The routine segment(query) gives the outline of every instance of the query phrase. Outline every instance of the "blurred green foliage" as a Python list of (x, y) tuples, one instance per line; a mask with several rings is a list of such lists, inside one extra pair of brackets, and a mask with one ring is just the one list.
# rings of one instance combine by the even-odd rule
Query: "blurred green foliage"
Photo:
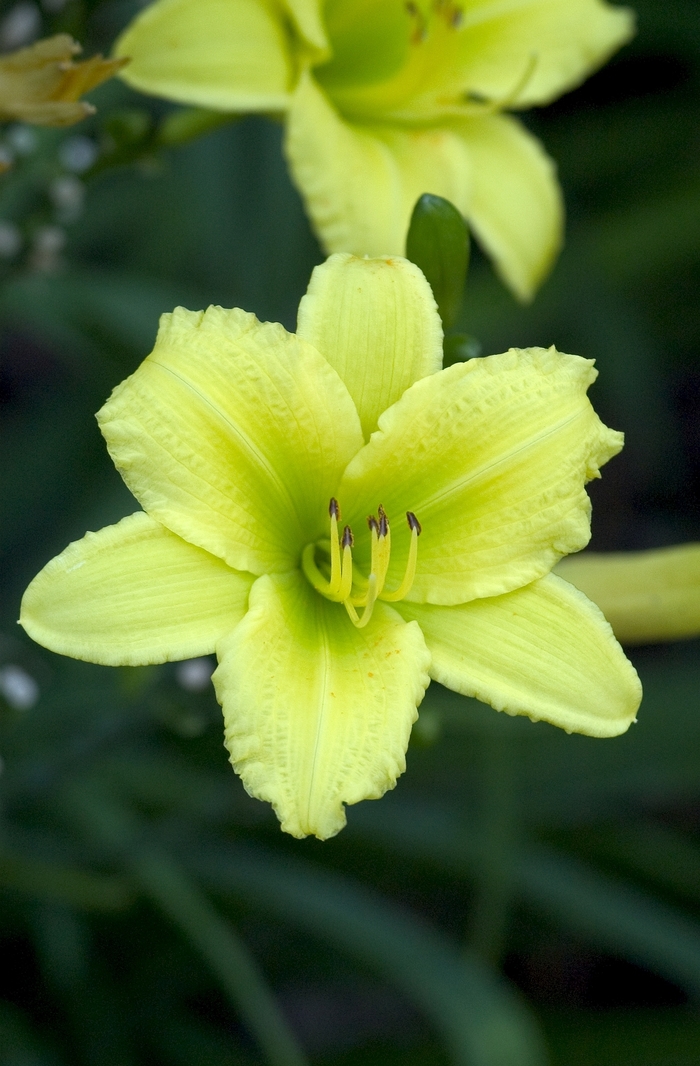
[[(646, 691), (638, 723), (626, 737), (600, 742), (502, 716), (432, 685), (413, 735), (406, 775), (390, 797), (350, 809), (348, 829), (327, 844), (283, 838), (269, 809), (248, 799), (225, 760), (219, 711), (209, 687), (175, 666), (121, 672), (62, 660), (24, 640), (15, 623), (21, 591), (36, 571), (68, 542), (135, 509), (101, 442), (92, 413), (151, 348), (159, 314), (175, 306), (238, 305), (291, 327), (311, 270), (322, 257), (282, 163), (279, 128), (271, 121), (187, 112), (136, 95), (115, 81), (95, 92), (98, 116), (70, 131), (7, 129), (0, 139), (16, 164), (0, 183), (0, 370), (3, 459), (0, 752), (0, 1063), (4, 1066), (253, 1066), (257, 1063), (406, 1066), (697, 1066), (700, 1056), (700, 653), (697, 642), (634, 653)], [(597, 358), (601, 376), (593, 397), (606, 422), (627, 432), (627, 448), (593, 487), (595, 548), (639, 548), (699, 537), (700, 476), (700, 126), (700, 7), (695, 0), (639, 0), (639, 36), (611, 64), (570, 96), (525, 118), (558, 162), (569, 211), (567, 246), (550, 280), (530, 308), (516, 305), (475, 248), (451, 359), (515, 346), (547, 345)], [(139, 5), (128, 0), (69, 0), (23, 5), (48, 33), (67, 29), (92, 50), (105, 49)], [(2, 4), (0, 30), (18, 5)]]

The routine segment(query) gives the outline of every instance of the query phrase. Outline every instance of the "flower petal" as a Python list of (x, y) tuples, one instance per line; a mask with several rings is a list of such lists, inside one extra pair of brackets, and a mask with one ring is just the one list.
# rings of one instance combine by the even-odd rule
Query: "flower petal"
[(448, 128), (401, 129), (397, 126), (347, 124), (308, 73), (303, 75), (295, 92), (287, 124), (285, 150), (295, 182), (300, 189), (314, 227), (327, 252), (350, 252), (360, 256), (403, 255), (410, 215), (418, 196), (428, 192), (446, 197), (465, 213), (469, 200), (471, 169), (469, 149), (463, 138)]
[(363, 441), (357, 410), (337, 373), (312, 346), (288, 333), (278, 324), (259, 323), (254, 315), (212, 306), (205, 312), (176, 311), (162, 317), (154, 351), (131, 377), (117, 387), (97, 417), (115, 463), (144, 509), (178, 535), (227, 561), (233, 568), (257, 573), (288, 570), (297, 563), (302, 545), (327, 533), (329, 497), (334, 494), (341, 472)]
[(550, 575), (510, 594), (454, 607), (440, 607), (402, 603), (398, 607), (403, 617), (418, 621), (432, 655), (431, 676), (447, 687), (513, 715), (524, 714), (535, 720), (543, 720), (569, 731), (605, 738), (625, 732), (635, 717), (642, 695), (640, 682), (599, 609), (569, 583)]
[(532, 72), (516, 96), (517, 105), (523, 107), (547, 103), (578, 84), (628, 40), (634, 32), (634, 15), (629, 9), (614, 7), (599, 0), (518, 0), (504, 3), (500, 0), (472, 0), (463, 11), (459, 37), (463, 43), (460, 64), (464, 87), (490, 100), (499, 100), (509, 96), (532, 63)]
[(307, 292), (300, 303), (297, 334), (311, 343), (339, 373), (358, 409), (365, 438), (376, 429), (379, 415), (400, 398), (404, 391), (417, 380), (442, 368), (442, 327), (431, 288), (419, 268), (402, 258), (367, 259), (341, 254), (332, 257), (314, 270)]
[(417, 624), (405, 624), (393, 610), (381, 604), (366, 629), (354, 629), (341, 605), (332, 603), (317, 595), (298, 572), (260, 578), (252, 588), (249, 615), (217, 648), (220, 665), (213, 678), (226, 723), (225, 741), (234, 766), (250, 794), (273, 805), (285, 831), (299, 837), (313, 834), (322, 839), (335, 835), (346, 823), (343, 805), (383, 796), (405, 769), (405, 752), (417, 708), (428, 682), (429, 655)]
[(20, 622), (33, 640), (58, 653), (105, 665), (139, 665), (183, 659), (211, 653), (219, 640), (234, 628), (246, 612), (253, 576), (231, 569), (219, 559), (186, 542), (140, 511), (118, 522), (69, 545), (62, 553), (50, 561), (30, 584), (22, 601)]
[(115, 55), (132, 59), (121, 77), (140, 91), (180, 102), (229, 111), (265, 111), (286, 109), (292, 78), (292, 65), (286, 32), (273, 4), (259, 0), (158, 0), (138, 15), (116, 42)]
[(299, 33), (312, 49), (316, 59), (324, 57), (328, 53), (329, 45), (324, 24), (321, 0), (283, 0), (284, 6), (289, 13)]
[(521, 300), (531, 299), (559, 251), (562, 242), (564, 210), (561, 191), (557, 181), (555, 166), (538, 141), (515, 119), (501, 114), (466, 120), (454, 125), (468, 146), (472, 167), (472, 186), (468, 205), (463, 210), (477, 238), (492, 259), (504, 281)]
[(587, 552), (562, 561), (557, 568), (557, 573), (578, 588), (599, 606), (610, 623), (617, 638), (624, 643), (639, 644), (671, 640), (700, 635), (700, 543), (690, 543), (657, 550), (600, 554)]
[[(418, 567), (410, 598), (418, 602), (454, 604), (511, 591), (545, 575), (562, 555), (577, 550), (590, 539), (590, 502), (583, 486), (622, 445), (622, 435), (605, 428), (590, 405), (585, 390), (597, 375), (590, 361), (535, 347), (457, 364), (414, 384), (379, 420), (379, 430), (347, 468), (337, 494), (347, 522), (360, 528), (366, 514), (382, 502), (391, 520), (410, 510), (416, 513), (423, 527), (418, 549)], [(406, 564), (409, 536), (404, 527), (393, 539), (388, 588), (399, 584)], [(367, 572), (367, 536), (356, 544), (356, 557)]]
[(325, 248), (330, 252), (351, 252), (359, 256), (403, 255), (411, 212), (417, 198), (426, 191), (449, 199), (465, 216), (507, 284), (523, 299), (530, 298), (560, 248), (563, 223), (563, 206), (553, 164), (536, 140), (517, 120), (500, 115), (446, 121), (443, 125), (411, 127), (387, 124), (347, 123), (307, 73), (299, 82), (288, 118), (285, 148), (294, 180), (302, 192), (310, 218)]

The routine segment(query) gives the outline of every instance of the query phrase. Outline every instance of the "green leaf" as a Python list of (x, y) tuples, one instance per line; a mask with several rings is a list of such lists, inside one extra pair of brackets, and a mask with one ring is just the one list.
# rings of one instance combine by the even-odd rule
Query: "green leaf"
[(457, 1066), (539, 1066), (548, 1061), (537, 1025), (517, 995), (477, 958), (461, 954), (443, 936), (419, 919), (348, 879), (299, 860), (238, 846), (223, 848), (219, 845), (199, 851), (189, 847), (185, 856), (195, 872), (214, 889), (232, 892), (240, 899), (304, 929), (320, 939), (333, 944), (375, 970), (405, 992), (431, 1018), (442, 1035)]
[[(509, 871), (514, 895), (548, 917), (561, 928), (614, 954), (647, 968), (686, 990), (694, 998), (700, 997), (700, 927), (688, 917), (639, 890), (603, 874), (573, 858), (548, 848), (532, 845), (512, 850)], [(358, 809), (351, 828), (366, 832), (372, 839), (415, 859), (419, 858), (473, 881), (488, 858), (488, 841), (443, 809), (426, 805), (385, 803), (379, 819), (367, 806)]]
[(81, 828), (89, 840), (127, 866), (135, 881), (205, 959), (232, 1003), (257, 1041), (271, 1066), (305, 1066), (306, 1060), (283, 1016), (254, 959), (229, 923), (225, 921), (186, 873), (162, 848), (142, 843), (143, 827), (135, 816), (111, 796), (105, 786), (94, 786), (84, 782), (67, 787), (62, 802), (64, 814)]
[(469, 234), (465, 221), (457, 210), (447, 199), (431, 194), (423, 194), (418, 200), (414, 208), (406, 241), (406, 257), (417, 265), (423, 272), (432, 288), (445, 329), (449, 329), (455, 322), (460, 310), (469, 258)]

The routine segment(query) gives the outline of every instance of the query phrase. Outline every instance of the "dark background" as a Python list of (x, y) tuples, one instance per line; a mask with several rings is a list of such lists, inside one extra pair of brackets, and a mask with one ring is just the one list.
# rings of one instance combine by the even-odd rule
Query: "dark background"
[[(536, 1066), (700, 1066), (700, 649), (696, 641), (629, 650), (646, 688), (638, 723), (625, 737), (599, 742), (504, 716), (432, 685), (409, 749), (408, 772), (389, 797), (348, 810), (348, 829), (327, 844), (283, 837), (269, 808), (248, 798), (225, 760), (219, 711), (209, 688), (191, 693), (174, 666), (121, 671), (61, 660), (26, 640), (15, 624), (21, 592), (40, 567), (68, 542), (136, 509), (106, 455), (93, 415), (112, 389), (151, 349), (159, 314), (175, 306), (238, 305), (293, 329), (297, 305), (320, 254), (281, 159), (279, 125), (248, 117), (175, 149), (157, 149), (153, 132), (169, 108), (112, 82), (94, 93), (98, 116), (68, 131), (6, 129), (0, 141), (17, 159), (0, 186), (0, 249), (21, 239), (21, 247), (0, 259), (0, 386), (2, 449), (0, 671), (17, 666), (40, 686), (39, 700), (0, 702), (0, 1061), (3, 1066), (249, 1066), (268, 1061), (253, 1035), (282, 1013), (313, 1064)], [(608, 66), (553, 106), (523, 116), (558, 163), (569, 214), (565, 252), (531, 307), (518, 306), (475, 249), (460, 327), (479, 338), (485, 354), (515, 346), (550, 345), (598, 360), (592, 399), (605, 422), (626, 432), (626, 448), (592, 487), (595, 549), (638, 549), (700, 538), (700, 259), (700, 4), (695, 0), (639, 0), (639, 34)], [(70, 0), (59, 12), (24, 4), (26, 18), (41, 18), (40, 35), (67, 28), (91, 51), (108, 48), (137, 5)], [(79, 135), (102, 152), (82, 178), (69, 165)], [(250, 1005), (240, 991), (255, 986), (275, 994)], [(20, 5), (0, 4), (1, 22)]]

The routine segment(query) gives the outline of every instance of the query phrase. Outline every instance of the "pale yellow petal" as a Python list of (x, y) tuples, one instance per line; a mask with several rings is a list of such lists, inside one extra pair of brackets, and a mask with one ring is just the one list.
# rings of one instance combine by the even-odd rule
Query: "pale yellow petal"
[(233, 764), (250, 794), (273, 805), (285, 831), (299, 838), (313, 833), (322, 840), (334, 835), (346, 824), (344, 805), (383, 796), (405, 769), (405, 752), (416, 711), (428, 682), (429, 655), (417, 624), (405, 624), (394, 611), (380, 603), (368, 627), (359, 631), (352, 625), (342, 605), (325, 600), (297, 573), (260, 578), (251, 591), (250, 610), (243, 622), (217, 648), (220, 665), (213, 678), (226, 723), (225, 739)]
[(329, 44), (324, 24), (322, 0), (283, 0), (284, 5), (302, 39), (309, 47), (311, 53), (316, 60), (328, 54)]
[(562, 194), (556, 176), (556, 168), (538, 141), (515, 119), (501, 114), (463, 120), (455, 125), (468, 147), (471, 161), (472, 179), (469, 203), (462, 208), (477, 239), (491, 258), (504, 281), (520, 299), (529, 300), (549, 270), (560, 249), (563, 237), (564, 211)]
[(690, 543), (656, 550), (599, 554), (587, 552), (564, 560), (557, 566), (557, 573), (578, 588), (599, 606), (610, 623), (618, 639), (624, 643), (639, 644), (673, 640), (700, 635), (700, 543)]
[(394, 525), (388, 588), (399, 586), (406, 562), (409, 538), (403, 515), (408, 510), (416, 513), (424, 529), (418, 543), (418, 566), (410, 598), (419, 602), (453, 604), (510, 591), (545, 575), (560, 557), (585, 545), (590, 537), (590, 504), (584, 485), (622, 445), (622, 435), (603, 427), (585, 394), (596, 373), (590, 361), (544, 349), (511, 350), (507, 353), (457, 364), (416, 383), (379, 420), (379, 430), (348, 467), (337, 494), (346, 519), (356, 531), (355, 555), (367, 573), (368, 543), (364, 519), (381, 501)]
[(602, 64), (631, 37), (634, 31), (634, 16), (631, 10), (595, 0), (470, 0), (464, 7), (460, 27), (461, 53), (459, 60), (464, 88), (490, 100), (498, 100), (509, 95), (524, 72), (531, 68), (531, 72), (517, 96), (517, 105), (523, 107), (547, 103), (577, 85)]
[(287, 32), (274, 4), (265, 0), (156, 0), (135, 18), (116, 42), (115, 55), (132, 60), (121, 75), (133, 87), (143, 92), (183, 103), (228, 111), (272, 111), (286, 109), (293, 76), (293, 65)]
[(295, 92), (286, 130), (285, 149), (294, 180), (301, 192), (313, 226), (327, 252), (350, 252), (359, 256), (403, 255), (411, 212), (418, 197), (427, 191), (447, 198), (465, 214), (470, 203), (471, 169), (469, 146), (457, 132), (446, 128), (402, 128), (390, 125), (355, 125), (345, 122), (309, 74), (303, 75)]
[(440, 607), (402, 603), (397, 608), (405, 618), (418, 621), (432, 656), (431, 676), (447, 687), (513, 715), (522, 714), (566, 729), (596, 737), (612, 737), (624, 732), (633, 721), (642, 696), (640, 681), (598, 608), (572, 586), (551, 574), (539, 581), (505, 595), (453, 607)]
[(413, 264), (402, 258), (367, 259), (339, 253), (314, 269), (307, 292), (299, 306), (297, 335), (311, 342), (339, 373), (358, 409), (365, 437), (375, 430), (380, 414), (400, 398), (404, 391), (417, 380), (440, 369), (442, 365), (442, 327), (432, 291), (421, 271)]
[(22, 602), (20, 622), (33, 640), (60, 654), (105, 665), (139, 665), (183, 659), (213, 652), (218, 641), (235, 627), (245, 614), (253, 576), (235, 571), (219, 559), (177, 537), (148, 515), (139, 512), (74, 542), (46, 565), (27, 588)]
[(97, 416), (111, 454), (125, 481), (146, 511), (185, 539), (226, 560), (233, 567), (258, 574), (296, 566), (302, 546), (328, 531), (328, 503), (344, 467), (363, 442), (357, 410), (337, 373), (311, 345), (286, 332), (280, 324), (262, 323), (242, 310), (213, 307), (202, 313), (180, 309), (162, 317), (155, 349), (134, 374), (119, 386)]

